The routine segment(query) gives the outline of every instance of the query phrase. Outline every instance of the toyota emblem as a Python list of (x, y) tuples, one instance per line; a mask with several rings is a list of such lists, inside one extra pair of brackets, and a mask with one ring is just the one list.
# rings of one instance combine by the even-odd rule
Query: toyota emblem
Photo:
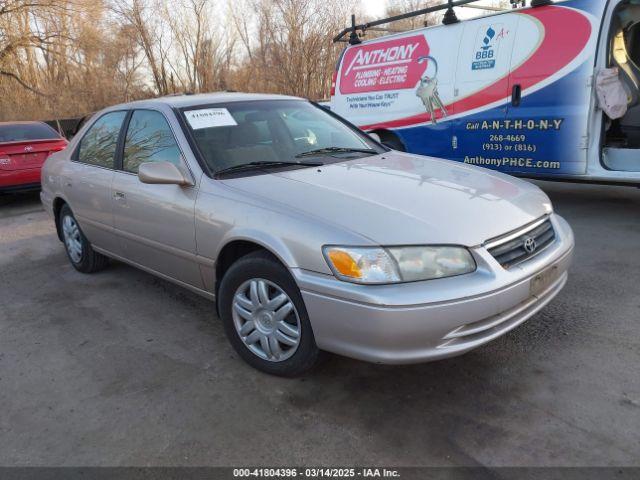
[(34, 150), (33, 146), (25, 146), (24, 149), (25, 152), (30, 152)]
[(525, 250), (528, 254), (532, 254), (536, 251), (537, 247), (536, 241), (534, 238), (530, 237), (526, 237), (524, 241), (523, 246)]

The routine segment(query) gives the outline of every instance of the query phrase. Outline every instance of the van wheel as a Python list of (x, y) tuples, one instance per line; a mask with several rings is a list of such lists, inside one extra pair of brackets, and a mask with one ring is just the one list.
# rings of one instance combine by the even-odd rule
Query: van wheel
[(388, 131), (375, 131), (380, 138), (382, 143), (390, 149), (403, 152), (407, 151), (404, 145), (400, 139), (395, 133)]
[(288, 377), (297, 376), (311, 369), (317, 362), (319, 354), (303, 300), (297, 285), (286, 268), (266, 252), (258, 251), (242, 257), (231, 266), (222, 279), (219, 291), (219, 310), (228, 339), (238, 354), (249, 364), (257, 369), (270, 374)]
[(89, 242), (82, 232), (70, 208), (66, 204), (61, 207), (58, 221), (64, 244), (67, 255), (73, 267), (80, 272), (85, 273), (92, 273), (104, 269), (108, 264), (108, 257), (94, 251)]

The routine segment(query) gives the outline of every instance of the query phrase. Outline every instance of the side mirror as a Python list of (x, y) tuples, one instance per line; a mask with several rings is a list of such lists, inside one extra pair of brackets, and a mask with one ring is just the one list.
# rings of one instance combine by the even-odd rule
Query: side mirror
[(370, 138), (379, 143), (382, 143), (381, 137), (376, 133), (375, 132), (371, 132), (367, 134)]
[(189, 185), (193, 185), (193, 183), (177, 166), (170, 162), (146, 162), (139, 165), (138, 177), (141, 182), (147, 184), (171, 184), (183, 186)]

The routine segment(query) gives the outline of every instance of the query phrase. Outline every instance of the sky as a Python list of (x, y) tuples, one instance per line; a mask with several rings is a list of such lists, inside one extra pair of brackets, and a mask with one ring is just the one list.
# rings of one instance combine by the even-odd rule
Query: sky
[(366, 12), (370, 15), (376, 17), (382, 16), (384, 13), (386, 5), (386, 0), (362, 0), (362, 4)]

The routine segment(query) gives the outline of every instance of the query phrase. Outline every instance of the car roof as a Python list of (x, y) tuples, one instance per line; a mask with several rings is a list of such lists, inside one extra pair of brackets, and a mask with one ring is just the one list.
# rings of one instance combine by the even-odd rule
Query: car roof
[(229, 102), (250, 101), (279, 100), (304, 100), (299, 97), (270, 94), (242, 93), (234, 92), (217, 92), (213, 93), (174, 95), (136, 101), (113, 106), (108, 109), (137, 108), (163, 105), (167, 105), (174, 108), (186, 108), (192, 106)]

